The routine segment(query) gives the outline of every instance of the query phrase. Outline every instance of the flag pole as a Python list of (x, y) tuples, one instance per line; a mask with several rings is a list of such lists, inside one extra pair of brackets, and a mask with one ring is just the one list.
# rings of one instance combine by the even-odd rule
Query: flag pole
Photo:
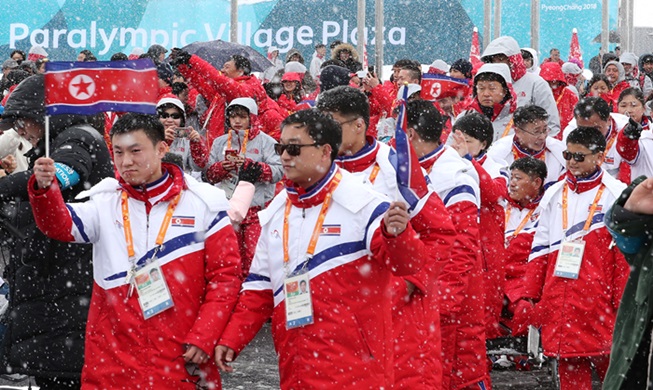
[(46, 115), (45, 118), (45, 157), (49, 159), (49, 145), (50, 141), (49, 140), (50, 136), (49, 125), (49, 115)]

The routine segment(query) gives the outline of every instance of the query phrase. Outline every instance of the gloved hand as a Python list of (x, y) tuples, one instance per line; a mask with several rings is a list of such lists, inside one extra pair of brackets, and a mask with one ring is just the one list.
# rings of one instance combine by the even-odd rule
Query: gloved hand
[(248, 159), (244, 162), (239, 171), (238, 177), (239, 181), (246, 181), (252, 183), (254, 183), (258, 181), (263, 171), (263, 169), (260, 163), (253, 161)]
[(631, 118), (629, 118), (629, 122), (623, 129), (624, 135), (628, 138), (632, 140), (638, 140), (640, 137), (643, 130), (642, 126)]
[(188, 65), (191, 57), (191, 54), (190, 54), (182, 49), (177, 48), (173, 48), (169, 57), (170, 59), (170, 63), (174, 66), (184, 65)]

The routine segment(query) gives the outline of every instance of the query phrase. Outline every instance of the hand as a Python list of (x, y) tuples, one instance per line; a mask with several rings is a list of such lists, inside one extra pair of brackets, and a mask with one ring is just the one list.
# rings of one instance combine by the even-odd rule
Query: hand
[(222, 168), (226, 171), (234, 171), (237, 169), (237, 165), (236, 162), (231, 160), (225, 159), (226, 160), (221, 161)]
[(379, 85), (380, 83), (379, 79), (375, 76), (371, 76), (373, 75), (369, 74), (363, 79), (363, 84), (365, 87), (365, 91), (370, 91)]
[(194, 128), (190, 127), (189, 140), (192, 142), (197, 142), (201, 140), (201, 136), (200, 135)]
[(626, 137), (632, 140), (639, 140), (640, 137), (643, 130), (642, 126), (631, 118), (629, 118), (629, 123), (623, 128), (623, 132)]
[(634, 189), (623, 207), (627, 210), (635, 213), (653, 215), (653, 178), (648, 178), (637, 186)]
[(202, 364), (206, 363), (209, 359), (209, 355), (205, 353), (202, 349), (194, 345), (188, 345), (186, 352), (182, 356), (187, 363), (191, 362), (197, 364)]
[(384, 216), (384, 221), (387, 232), (395, 236), (401, 235), (406, 228), (409, 221), (409, 215), (407, 209), (407, 205), (402, 202), (392, 202), (388, 210)]
[(0, 161), (0, 167), (5, 170), (6, 173), (9, 174), (13, 173), (17, 166), (17, 164), (16, 160), (14, 156), (10, 154)]
[(454, 142), (450, 146), (457, 151), (460, 156), (463, 157), (470, 153), (465, 139), (462, 132), (460, 130), (456, 130), (453, 134), (453, 140)]
[(175, 140), (176, 136), (175, 131), (175, 127), (169, 127), (165, 129), (165, 138), (166, 142), (171, 143)]
[(33, 169), (38, 188), (43, 189), (48, 188), (52, 183), (55, 177), (55, 173), (54, 160), (47, 158), (43, 157), (36, 160), (35, 164)]
[(190, 54), (182, 49), (177, 48), (173, 48), (169, 57), (171, 65), (175, 66), (182, 65), (188, 65), (191, 57), (191, 54)]
[(248, 159), (241, 167), (239, 171), (239, 181), (244, 181), (254, 183), (258, 181), (261, 175), (263, 170), (261, 164), (257, 162)]
[(233, 372), (233, 367), (225, 363), (230, 363), (234, 361), (235, 357), (235, 351), (227, 346), (219, 345), (215, 349), (215, 357), (216, 363), (219, 369), (226, 372)]

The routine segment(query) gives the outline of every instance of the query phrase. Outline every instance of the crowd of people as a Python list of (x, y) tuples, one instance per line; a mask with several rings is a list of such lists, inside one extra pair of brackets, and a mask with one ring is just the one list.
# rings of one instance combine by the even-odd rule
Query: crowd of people
[[(534, 49), (520, 48), (516, 40), (505, 35), (489, 43), (477, 64), (461, 58), (450, 65), (438, 58), (425, 73), (417, 60), (398, 59), (388, 81), (379, 80), (372, 67), (364, 67), (353, 45), (341, 42), (318, 44), (309, 64), (298, 50), (288, 50), (283, 61), (276, 46), (266, 50), (271, 66), (255, 76), (249, 59), (233, 54), (219, 70), (198, 55), (158, 45), (112, 56), (111, 61), (150, 58), (158, 72), (157, 115), (108, 112), (96, 115), (52, 115), (46, 141), (44, 67), (48, 53), (35, 46), (28, 55), (16, 49), (2, 65), (2, 118), (0, 122), (0, 230), (7, 262), (3, 277), (9, 303), (3, 318), (2, 366), (7, 374), (30, 375), (44, 389), (88, 388), (221, 388), (220, 371), (233, 371), (231, 363), (269, 320), (279, 362), (280, 388), (489, 389), (497, 357), (486, 354), (488, 342), (523, 337), (539, 329), (542, 354), (557, 365), (555, 379), (561, 389), (592, 389), (592, 371), (611, 389), (647, 388), (651, 359), (650, 260), (650, 216), (653, 211), (653, 176), (653, 133), (650, 128), (653, 85), (653, 54), (603, 55), (598, 72), (588, 79), (579, 60), (562, 61), (556, 48), (541, 64)], [(406, 166), (398, 166), (397, 128), (403, 128), (419, 167), (406, 185)], [(434, 74), (443, 84), (437, 96), (426, 92)], [(97, 61), (92, 52), (83, 49), (76, 61)]]

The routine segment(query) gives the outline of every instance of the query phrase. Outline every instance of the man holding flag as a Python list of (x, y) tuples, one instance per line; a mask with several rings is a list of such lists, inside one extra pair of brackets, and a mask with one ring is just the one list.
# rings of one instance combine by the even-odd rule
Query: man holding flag
[[(47, 238), (37, 229), (28, 198), (28, 181), (34, 170), (34, 160), (49, 152), (63, 198), (70, 202), (89, 185), (95, 185), (104, 178), (113, 176), (111, 159), (100, 130), (88, 125), (93, 117), (67, 114), (51, 117), (49, 129), (46, 133), (46, 119), (44, 76), (36, 75), (27, 79), (17, 87), (8, 100), (0, 127), (5, 130), (12, 127), (33, 144), (29, 170), (0, 178), (0, 200), (3, 206), (14, 204), (16, 212), (7, 219), (18, 231), (10, 247), (10, 260), (5, 275), (10, 287), (10, 299), (8, 332), (5, 337), (4, 366), (9, 368), (11, 373), (21, 373), (35, 377), (40, 388), (79, 388), (84, 355), (84, 336), (92, 284), (92, 247), (85, 245), (70, 245)], [(46, 150), (46, 144), (51, 144), (51, 148)]]

